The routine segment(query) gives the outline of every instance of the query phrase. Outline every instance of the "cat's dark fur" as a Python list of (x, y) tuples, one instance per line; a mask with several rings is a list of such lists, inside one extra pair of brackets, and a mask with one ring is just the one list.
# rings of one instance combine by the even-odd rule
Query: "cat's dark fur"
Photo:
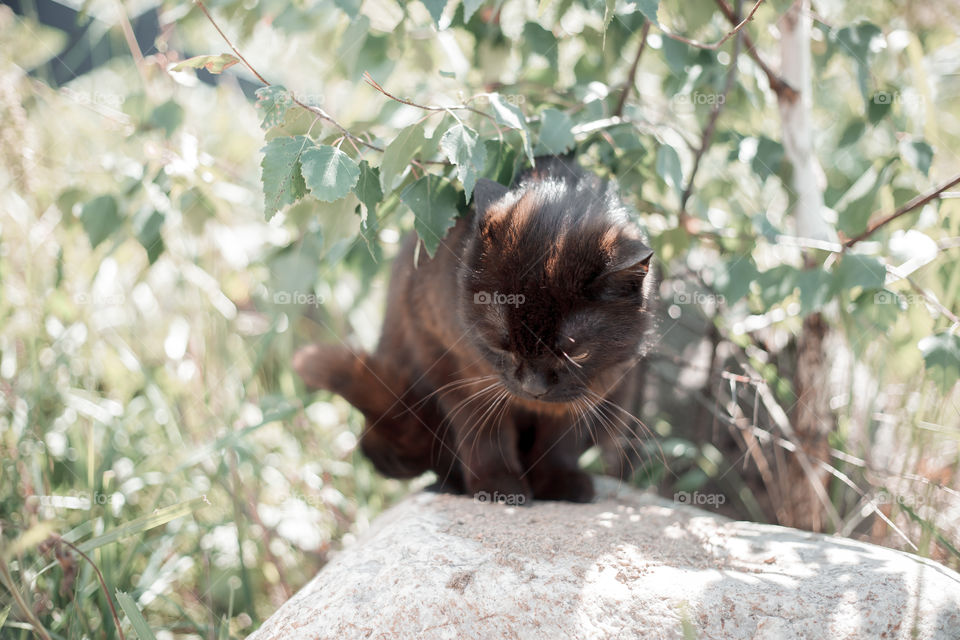
[[(340, 346), (312, 346), (298, 352), (294, 365), (309, 386), (335, 391), (357, 407), (368, 419), (360, 446), (382, 474), (407, 479), (433, 469), (447, 489), (510, 497), (588, 501), (594, 494), (589, 476), (578, 467), (578, 457), (595, 441), (611, 444), (632, 436), (635, 419), (619, 406), (638, 393), (640, 360), (650, 327), (649, 299), (655, 283), (649, 268), (652, 252), (638, 230), (630, 224), (612, 186), (559, 158), (543, 158), (510, 189), (488, 180), (477, 181), (472, 212), (459, 220), (431, 259), (421, 252), (419, 265), (413, 265), (417, 237), (408, 237), (395, 260), (381, 339), (373, 355)], [(622, 441), (618, 448), (622, 474), (628, 463)]]

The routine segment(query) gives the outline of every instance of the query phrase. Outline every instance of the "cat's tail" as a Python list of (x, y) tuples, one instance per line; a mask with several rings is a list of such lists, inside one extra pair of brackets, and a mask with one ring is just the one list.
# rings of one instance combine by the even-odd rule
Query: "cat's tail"
[(327, 390), (342, 396), (370, 420), (376, 420), (390, 409), (397, 401), (397, 397), (386, 381), (391, 379), (389, 372), (385, 371), (370, 353), (341, 344), (316, 344), (299, 349), (294, 355), (293, 366), (308, 388)]

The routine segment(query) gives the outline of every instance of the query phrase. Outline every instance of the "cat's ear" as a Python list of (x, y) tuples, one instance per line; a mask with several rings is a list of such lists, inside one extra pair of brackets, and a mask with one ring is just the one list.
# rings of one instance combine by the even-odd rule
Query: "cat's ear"
[(646, 273), (649, 269), (649, 265), (654, 253), (652, 248), (646, 245), (640, 238), (621, 238), (615, 244), (605, 271), (604, 275), (623, 272)]
[(505, 196), (509, 189), (497, 182), (485, 178), (481, 178), (476, 181), (473, 193), (473, 200), (478, 220), (482, 219), (491, 205)]
[(621, 238), (613, 245), (607, 266), (597, 282), (598, 290), (601, 299), (622, 301), (627, 300), (642, 301), (644, 284), (648, 273), (653, 255), (653, 250), (641, 240), (636, 238)]

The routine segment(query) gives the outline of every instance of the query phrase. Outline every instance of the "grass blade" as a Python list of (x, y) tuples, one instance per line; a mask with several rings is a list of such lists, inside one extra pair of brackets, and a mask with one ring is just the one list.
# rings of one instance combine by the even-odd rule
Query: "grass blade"
[(129, 536), (164, 524), (193, 512), (198, 504), (206, 501), (205, 497), (201, 497), (160, 509), (151, 514), (138, 518), (76, 546), (81, 550), (87, 552)]
[(155, 636), (147, 623), (134, 599), (127, 593), (117, 590), (116, 595), (117, 600), (130, 622), (133, 628), (141, 640), (156, 640)]

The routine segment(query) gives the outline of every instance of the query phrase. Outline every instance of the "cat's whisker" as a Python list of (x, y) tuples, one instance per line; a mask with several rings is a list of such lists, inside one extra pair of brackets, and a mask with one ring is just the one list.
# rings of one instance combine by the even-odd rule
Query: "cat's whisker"
[(488, 406), (484, 403), (492, 398), (497, 396), (501, 386), (501, 383), (497, 381), (489, 385), (477, 392), (469, 396), (457, 404), (450, 412), (445, 420), (452, 421), (471, 404), (476, 403), (477, 405), (463, 422), (468, 425), (473, 425), (473, 418), (478, 411), (484, 410)]
[[(666, 458), (652, 430), (641, 420), (618, 404), (591, 391), (591, 393), (601, 400), (603, 404), (618, 411), (629, 418), (629, 420), (640, 427), (649, 440), (655, 443), (659, 452), (659, 457), (665, 468), (669, 467)], [(625, 425), (628, 431), (634, 431)], [(636, 452), (636, 447), (633, 448)]]
[[(465, 409), (467, 405), (475, 401), (484, 399), (487, 394), (494, 394), (499, 386), (503, 384), (497, 381), (472, 394), (458, 403), (444, 419), (444, 422), (452, 421), (454, 417)], [(465, 442), (470, 432), (463, 434), (460, 438), (460, 442)], [(466, 461), (458, 458), (458, 460), (463, 467), (468, 468)], [(444, 479), (444, 483), (448, 479), (453, 467), (450, 467)], [(470, 416), (483, 406), (482, 401)], [(459, 443), (455, 443), (455, 447), (459, 448)], [(471, 382), (475, 383), (478, 381), (474, 380)]]
[(562, 354), (568, 361), (579, 369), (581, 369), (584, 367), (579, 363), (578, 363), (572, 359), (572, 357), (564, 351), (561, 351)]
[[(479, 376), (470, 378), (452, 381), (436, 389), (419, 400), (414, 404), (409, 406), (405, 411), (414, 411), (420, 407), (436, 395), (448, 393), (460, 388), (476, 383), (488, 381), (500, 377), (495, 374)], [(398, 417), (404, 413), (403, 411), (393, 417)]]
[(492, 392), (501, 384), (498, 380), (471, 394), (451, 408), (446, 418), (446, 421), (452, 422), (467, 406), (477, 400), (482, 400), (485, 395)]
[[(598, 413), (604, 415), (610, 427), (608, 431), (613, 444), (617, 449), (621, 462), (626, 461), (629, 465), (631, 477), (635, 472), (634, 459), (642, 460), (644, 454), (636, 447), (634, 433), (628, 424), (611, 411), (604, 403), (598, 402), (596, 406)], [(627, 449), (628, 445), (633, 456), (628, 455)]]
[[(504, 387), (495, 395), (493, 400), (477, 421), (468, 420), (468, 434), (474, 435), (468, 455), (468, 459), (471, 458), (480, 436), (486, 423), (486, 417), (509, 392)], [(475, 411), (471, 418), (477, 412)]]
[[(600, 411), (599, 407), (600, 403), (590, 401), (584, 398), (584, 402), (589, 410), (589, 415), (594, 416), (599, 424), (605, 431), (614, 447), (619, 460), (626, 460), (629, 464), (632, 475), (635, 471), (632, 460), (625, 454), (625, 448), (619, 441), (616, 434), (616, 427), (608, 417)], [(618, 486), (622, 488), (623, 480), (623, 475), (621, 472)], [(600, 444), (595, 438), (594, 443)]]
[[(512, 394), (505, 389), (495, 401), (495, 405), (499, 404), (500, 408), (491, 415), (490, 426), (491, 435), (494, 430), (499, 430), (500, 424), (505, 410), (509, 405), (510, 398)], [(502, 439), (498, 438), (498, 450), (501, 460), (506, 464), (506, 457), (503, 451), (502, 443)]]

